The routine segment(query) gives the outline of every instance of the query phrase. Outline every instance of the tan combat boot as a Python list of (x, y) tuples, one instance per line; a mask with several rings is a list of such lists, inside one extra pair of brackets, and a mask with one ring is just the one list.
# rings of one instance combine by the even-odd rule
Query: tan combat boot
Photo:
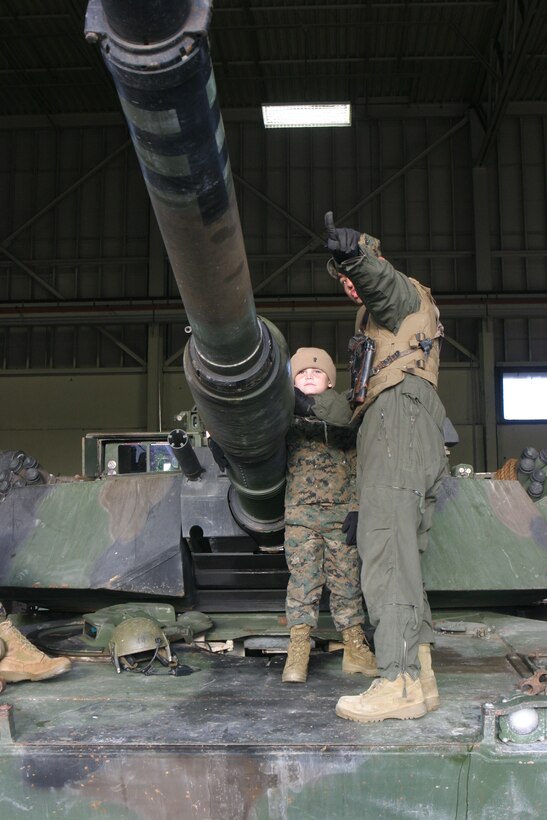
[(8, 682), (17, 682), (26, 680), (37, 681), (53, 677), (68, 671), (71, 667), (71, 662), (67, 657), (50, 658), (29, 642), (13, 625), (8, 619), (0, 622), (0, 641), (4, 643), (6, 651), (0, 662), (0, 678)]
[(375, 677), (378, 673), (375, 656), (367, 645), (365, 636), (361, 626), (358, 624), (343, 630), (342, 635), (344, 644), (344, 648), (342, 664), (342, 671), (348, 673), (361, 673), (370, 677)]
[(384, 678), (377, 678), (363, 694), (355, 696), (345, 696), (340, 698), (336, 707), (336, 714), (341, 717), (363, 723), (378, 722), (388, 719), (402, 719), (419, 718), (427, 713), (422, 690), (419, 678), (414, 681), (408, 674), (400, 674), (394, 681)]
[(428, 712), (433, 711), (439, 708), (440, 702), (439, 694), (434, 673), (432, 669), (431, 658), (431, 650), (429, 644), (420, 644), (418, 648), (418, 656), (420, 667), (419, 679), (422, 687), (424, 697), (424, 701)]
[(301, 624), (295, 626), (290, 629), (290, 640), (288, 648), (288, 654), (282, 676), (282, 682), (291, 682), (304, 683), (307, 678), (307, 672), (311, 646), (310, 641), (310, 637), (311, 627), (306, 624)]

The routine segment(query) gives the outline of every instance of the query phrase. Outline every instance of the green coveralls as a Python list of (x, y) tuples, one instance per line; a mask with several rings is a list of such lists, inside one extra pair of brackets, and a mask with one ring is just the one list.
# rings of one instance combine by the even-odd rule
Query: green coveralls
[[(359, 496), (358, 548), (362, 561), (362, 587), (371, 624), (375, 627), (375, 650), (379, 674), (392, 680), (406, 671), (415, 679), (419, 674), (418, 645), (434, 641), (431, 613), (423, 583), (420, 558), (427, 545), (437, 491), (447, 469), (442, 429), (445, 411), (434, 387), (420, 376), (406, 374), (401, 382), (384, 390), (364, 412), (357, 439), (358, 463), (357, 481)], [(386, 261), (367, 253), (344, 264), (341, 268), (352, 280), (359, 295), (376, 322), (391, 332), (396, 332), (402, 320), (419, 309), (420, 299), (411, 281)], [(338, 425), (351, 418), (349, 402), (332, 391), (316, 397), (314, 412), (317, 417)]]

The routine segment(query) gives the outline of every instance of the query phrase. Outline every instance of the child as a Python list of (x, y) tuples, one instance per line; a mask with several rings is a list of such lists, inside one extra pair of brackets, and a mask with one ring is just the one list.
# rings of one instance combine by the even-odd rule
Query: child
[[(366, 644), (362, 626), (364, 618), (360, 580), (360, 560), (355, 543), (348, 545), (342, 527), (348, 513), (358, 507), (355, 491), (355, 431), (329, 425), (314, 417), (296, 417), (287, 437), (288, 454), (285, 502), (285, 553), (290, 576), (287, 588), (286, 607), (287, 623), (290, 628), (288, 655), (282, 677), (283, 682), (306, 682), (310, 652), (310, 632), (317, 624), (320, 597), (325, 583), (330, 591), (330, 608), (335, 627), (342, 635), (344, 644), (343, 671), (373, 676), (377, 674), (374, 656)], [(336, 371), (333, 361), (326, 351), (316, 348), (299, 348), (290, 361), (298, 403), (307, 396), (314, 396), (335, 387)]]

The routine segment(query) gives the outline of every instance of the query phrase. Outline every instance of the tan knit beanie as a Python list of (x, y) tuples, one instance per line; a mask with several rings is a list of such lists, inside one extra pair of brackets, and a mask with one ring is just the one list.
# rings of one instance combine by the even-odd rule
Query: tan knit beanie
[(336, 369), (333, 360), (325, 350), (317, 348), (299, 348), (291, 359), (291, 368), (293, 380), (298, 373), (303, 370), (309, 368), (315, 368), (320, 369), (326, 373), (332, 388), (336, 383)]

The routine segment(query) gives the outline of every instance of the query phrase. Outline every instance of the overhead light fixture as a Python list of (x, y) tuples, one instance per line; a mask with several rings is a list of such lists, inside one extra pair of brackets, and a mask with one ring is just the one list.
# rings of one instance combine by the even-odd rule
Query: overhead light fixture
[(316, 103), (318, 104), (262, 105), (262, 111), (265, 128), (329, 127), (351, 126), (351, 107), (349, 103)]

